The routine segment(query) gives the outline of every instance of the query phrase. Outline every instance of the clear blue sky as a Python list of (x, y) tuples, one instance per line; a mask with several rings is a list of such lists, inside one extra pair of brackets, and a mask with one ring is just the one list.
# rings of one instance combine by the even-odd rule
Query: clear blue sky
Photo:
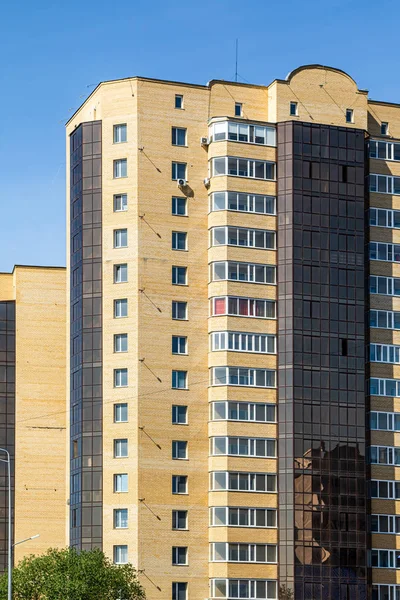
[(267, 84), (276, 78), (284, 78), (289, 71), (302, 64), (319, 63), (341, 68), (354, 77), (360, 88), (369, 89), (371, 98), (400, 102), (400, 83), (396, 43), (399, 33), (400, 5), (397, 0), (381, 0), (370, 10), (371, 0), (241, 0), (120, 0), (116, 1), (92, 0), (23, 0), (2, 3), (0, 24), (0, 188), (1, 198), (0, 241), (0, 271), (10, 270), (14, 264), (65, 265), (65, 160), (64, 123), (99, 81), (138, 75), (204, 84), (212, 78), (232, 79), (235, 71), (235, 39), (239, 38), (239, 74), (250, 83)]

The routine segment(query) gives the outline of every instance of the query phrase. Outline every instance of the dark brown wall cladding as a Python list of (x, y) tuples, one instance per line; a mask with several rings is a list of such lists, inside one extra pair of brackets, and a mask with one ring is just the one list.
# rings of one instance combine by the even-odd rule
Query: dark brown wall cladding
[[(2, 301), (0, 305), (0, 448), (6, 449), (10, 453), (11, 461), (12, 521), (12, 528), (14, 529), (14, 488), (15, 428), (15, 301)], [(8, 489), (7, 466), (5, 462), (0, 462), (0, 572), (7, 570), (8, 550), (8, 518), (9, 514), (8, 501)], [(0, 451), (0, 459), (7, 460), (6, 454)]]
[(71, 445), (70, 542), (72, 546), (82, 549), (102, 548), (102, 263), (102, 241), (101, 236), (102, 214), (101, 165), (102, 139), (102, 121), (94, 121), (81, 124), (70, 137), (71, 179), (70, 216), (71, 302), (71, 386), (70, 408), (71, 420), (70, 433)]
[(294, 600), (367, 600), (368, 592), (367, 480), (369, 475), (366, 459), (367, 428), (366, 363), (366, 335), (365, 320), (368, 265), (364, 255), (367, 238), (365, 217), (367, 164), (365, 133), (360, 130), (315, 124), (286, 122), (278, 125), (278, 246), (279, 370), (279, 583), (284, 599), (287, 588), (294, 590)]

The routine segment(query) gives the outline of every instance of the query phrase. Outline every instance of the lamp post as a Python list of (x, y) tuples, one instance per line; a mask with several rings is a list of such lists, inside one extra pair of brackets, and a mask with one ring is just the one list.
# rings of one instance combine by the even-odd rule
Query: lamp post
[(8, 577), (8, 591), (7, 596), (8, 600), (12, 600), (12, 517), (11, 513), (12, 509), (11, 504), (11, 461), (9, 451), (3, 448), (0, 448), (0, 452), (4, 452), (8, 458), (5, 459), (1, 457), (0, 462), (3, 462), (7, 464), (8, 495), (8, 569), (7, 573)]

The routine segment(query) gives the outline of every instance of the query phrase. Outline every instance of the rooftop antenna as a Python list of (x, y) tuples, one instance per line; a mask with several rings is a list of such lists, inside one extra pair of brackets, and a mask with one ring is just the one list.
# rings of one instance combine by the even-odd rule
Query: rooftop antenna
[(235, 66), (236, 64), (235, 73), (235, 82), (239, 81), (238, 80), (238, 38), (236, 38), (236, 61)]

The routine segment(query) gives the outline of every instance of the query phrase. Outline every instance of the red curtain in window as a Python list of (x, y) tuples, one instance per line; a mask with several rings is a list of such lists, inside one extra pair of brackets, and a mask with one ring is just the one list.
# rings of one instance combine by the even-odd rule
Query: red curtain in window
[(215, 298), (214, 301), (214, 315), (221, 315), (226, 313), (226, 308), (225, 310), (226, 304), (226, 299), (224, 298)]

